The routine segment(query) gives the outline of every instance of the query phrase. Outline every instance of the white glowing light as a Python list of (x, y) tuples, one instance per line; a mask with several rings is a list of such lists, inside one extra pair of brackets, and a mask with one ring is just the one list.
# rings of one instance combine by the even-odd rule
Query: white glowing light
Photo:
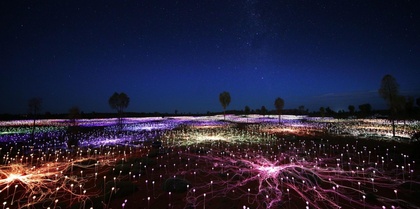
[(275, 176), (280, 172), (281, 168), (280, 166), (260, 166), (256, 168), (263, 173), (263, 174), (271, 176)]

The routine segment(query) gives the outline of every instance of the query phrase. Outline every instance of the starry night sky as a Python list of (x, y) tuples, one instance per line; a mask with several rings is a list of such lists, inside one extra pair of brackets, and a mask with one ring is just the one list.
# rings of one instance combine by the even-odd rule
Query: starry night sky
[(401, 94), (416, 97), (420, 96), (420, 9), (419, 1), (305, 1), (301, 0), (279, 1), (206, 1), (24, 1), (0, 2), (1, 31), (0, 36), (0, 92), (2, 99), (0, 103), (0, 113), (27, 113), (29, 99), (33, 96), (43, 98), (42, 112), (67, 113), (69, 108), (76, 105), (84, 112), (113, 112), (108, 103), (108, 98), (115, 92), (124, 92), (131, 98), (127, 112), (157, 112), (202, 113), (222, 110), (218, 97), (222, 91), (229, 91), (232, 99), (227, 109), (243, 109), (247, 105), (253, 109), (264, 107), (274, 110), (274, 100), (278, 97), (284, 98), (286, 110), (303, 105), (310, 110), (317, 110), (322, 106), (337, 110), (347, 110), (348, 105), (372, 104), (373, 109), (382, 109), (387, 106), (377, 93), (382, 77), (386, 74), (392, 74), (400, 85)]

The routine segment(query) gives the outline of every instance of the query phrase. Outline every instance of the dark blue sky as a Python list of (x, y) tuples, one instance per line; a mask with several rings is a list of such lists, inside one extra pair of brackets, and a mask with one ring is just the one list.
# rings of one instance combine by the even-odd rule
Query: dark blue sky
[(420, 9), (418, 1), (276, 1), (149, 1), (9, 1), (0, 3), (1, 30), (0, 35), (0, 92), (2, 99), (0, 103), (0, 113), (27, 113), (27, 101), (34, 96), (43, 98), (43, 110), (55, 113), (66, 113), (71, 106), (78, 105), (83, 112), (111, 112), (107, 99), (115, 92), (125, 92), (131, 100), (127, 111), (140, 112), (195, 112), (221, 111), (218, 96), (221, 91), (229, 91), (232, 99), (228, 109), (243, 109), (246, 104), (254, 109), (264, 106), (273, 110), (275, 97), (282, 97), (285, 101), (285, 108), (297, 108), (300, 104), (311, 110), (317, 110), (322, 106), (347, 110), (347, 106), (371, 103), (374, 109), (385, 108), (385, 102), (380, 99), (377, 92), (384, 74), (392, 74), (400, 85), (401, 94), (420, 97)]

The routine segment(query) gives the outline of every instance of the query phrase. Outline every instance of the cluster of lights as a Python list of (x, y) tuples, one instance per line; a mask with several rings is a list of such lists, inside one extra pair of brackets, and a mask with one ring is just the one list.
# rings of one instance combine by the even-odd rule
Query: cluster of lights
[[(67, 162), (54, 161), (39, 163), (11, 163), (5, 166), (1, 166), (0, 177), (1, 175), (0, 186), (0, 193), (5, 201), (3, 203), (3, 207), (18, 208), (28, 208), (37, 207), (41, 204), (47, 205), (51, 208), (55, 208), (59, 205), (66, 202), (70, 205), (77, 202), (81, 202), (85, 203), (90, 196), (100, 193), (95, 187), (87, 187), (87, 182), (93, 180), (83, 175), (83, 171), (94, 170), (82, 166), (78, 167), (78, 163), (88, 159), (80, 159)], [(75, 173), (76, 168), (79, 168), (79, 173)]]
[[(276, 139), (262, 136), (258, 140), (233, 143), (222, 139), (217, 143), (213, 143), (206, 149), (206, 144), (189, 144), (185, 150), (177, 152), (177, 157), (182, 161), (188, 158), (187, 170), (180, 170), (175, 175), (188, 178), (188, 174), (203, 175), (205, 180), (192, 180), (193, 184), (187, 195), (188, 205), (199, 207), (206, 204), (205, 202), (214, 201), (228, 197), (234, 200), (247, 200), (244, 204), (252, 208), (276, 208), (282, 205), (288, 205), (293, 208), (303, 205), (309, 208), (349, 208), (356, 207), (373, 208), (377, 207), (388, 208), (394, 208), (401, 204), (408, 208), (416, 208), (415, 204), (409, 203), (395, 197), (393, 190), (403, 190), (403, 183), (418, 184), (413, 178), (413, 166), (415, 162), (404, 161), (403, 165), (395, 165), (396, 159), (387, 159), (383, 156), (371, 156), (372, 151), (365, 149), (359, 150), (355, 144), (341, 147), (327, 143), (310, 143), (298, 140), (294, 141)], [(372, 204), (364, 199), (370, 195), (375, 195), (377, 199), (381, 199), (381, 205)], [(190, 152), (198, 149), (206, 151), (204, 153)], [(195, 163), (201, 166), (196, 167), (189, 165)], [(393, 169), (393, 165), (399, 167), (399, 169)], [(219, 132), (228, 132), (220, 129)], [(314, 147), (309, 150), (305, 147)], [(208, 196), (204, 199), (204, 194)], [(391, 167), (388, 171), (387, 167)]]
[[(243, 208), (276, 208), (282, 206), (292, 208), (348, 208), (355, 207), (374, 208), (378, 207), (387, 208), (399, 207), (414, 208), (416, 204), (402, 199), (396, 194), (403, 192), (412, 192), (405, 185), (419, 185), (415, 172), (416, 163), (403, 153), (396, 154), (396, 148), (370, 148), (358, 146), (356, 139), (353, 144), (339, 145), (327, 140), (319, 139), (315, 140), (284, 139), (278, 136), (283, 134), (300, 135), (312, 135), (314, 139), (318, 137), (317, 133), (332, 132), (336, 134), (350, 133), (356, 136), (373, 131), (380, 136), (383, 131), (389, 131), (389, 124), (382, 120), (336, 120), (329, 118), (310, 118), (302, 116), (283, 116), (280, 125), (277, 116), (226, 116), (227, 122), (220, 115), (204, 117), (142, 118), (126, 118), (122, 127), (118, 126), (115, 119), (78, 120), (80, 126), (98, 127), (77, 134), (79, 141), (79, 147), (70, 147), (66, 145), (67, 136), (64, 124), (70, 124), (65, 120), (46, 120), (39, 123), (46, 125), (38, 127), (33, 139), (27, 125), (18, 126), (34, 121), (22, 121), (2, 123), (0, 138), (0, 154), (2, 158), (0, 164), (0, 195), (4, 200), (3, 207), (34, 207), (55, 208), (60, 203), (86, 203), (90, 198), (105, 195), (105, 189), (98, 188), (96, 184), (103, 178), (105, 186), (109, 182), (114, 183), (109, 199), (103, 200), (106, 208), (110, 208), (112, 194), (118, 192), (117, 182), (121, 180), (133, 181), (142, 192), (145, 207), (152, 208), (155, 203), (163, 200), (168, 202), (168, 207), (182, 208), (186, 206), (201, 207), (226, 199), (239, 202)], [(150, 158), (156, 163), (152, 165), (138, 164), (143, 172), (123, 174), (114, 167), (117, 162), (124, 161), (135, 156), (144, 156), (153, 151), (158, 151)], [(173, 194), (162, 190), (160, 185), (168, 178), (184, 178), (188, 183), (183, 205), (175, 205)], [(381, 200), (381, 204), (368, 202), (372, 195)], [(153, 147), (149, 142), (161, 141), (161, 148)], [(235, 123), (248, 123), (246, 128), (236, 127)], [(129, 205), (126, 200), (120, 205), (124, 208)], [(419, 124), (413, 122), (406, 126), (413, 127)], [(94, 161), (85, 167), (82, 162)], [(34, 144), (21, 143), (31, 139)], [(113, 170), (113, 177), (107, 174), (108, 170)], [(397, 128), (399, 134), (403, 133), (403, 129)]]

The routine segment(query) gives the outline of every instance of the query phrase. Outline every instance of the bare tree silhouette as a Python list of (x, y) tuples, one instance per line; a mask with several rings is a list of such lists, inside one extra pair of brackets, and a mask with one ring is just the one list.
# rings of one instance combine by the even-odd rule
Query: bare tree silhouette
[(225, 92), (220, 93), (219, 98), (219, 100), (223, 108), (224, 114), (224, 121), (225, 119), (225, 115), (226, 107), (230, 104), (231, 98), (229, 92), (223, 91)]
[(351, 105), (349, 105), (348, 108), (349, 112), (351, 115), (354, 114), (355, 108), (355, 106)]
[(68, 138), (67, 145), (69, 148), (75, 146), (77, 147), (79, 143), (79, 136), (78, 131), (79, 133), (79, 128), (77, 124), (77, 119), (81, 118), (80, 117), (80, 111), (79, 107), (75, 106), (74, 106), (69, 109), (69, 115), (68, 115), (70, 122), (70, 124), (67, 130)]
[(125, 110), (128, 106), (130, 99), (124, 92), (119, 93), (115, 92), (109, 99), (108, 102), (111, 108), (117, 110), (118, 116), (118, 123), (122, 128), (122, 119), (124, 108)]
[(399, 98), (399, 86), (395, 78), (391, 75), (388, 74), (383, 77), (381, 81), (381, 85), (378, 91), (379, 95), (386, 101), (390, 110), (390, 116), (389, 116), (392, 122), (393, 136), (395, 136), (395, 119), (397, 112), (398, 109), (401, 102), (401, 98)]
[(36, 120), (38, 115), (41, 110), (42, 106), (42, 99), (39, 97), (34, 97), (30, 99), (29, 99), (28, 103), (29, 113), (32, 115), (33, 119), (32, 137), (33, 140), (34, 138), (34, 134), (35, 130)]
[(77, 119), (81, 118), (80, 117), (80, 111), (79, 107), (75, 106), (74, 106), (69, 109), (69, 113), (68, 118), (69, 116), (70, 123), (72, 126), (76, 126), (77, 124)]
[(284, 100), (281, 98), (279, 97), (275, 99), (274, 105), (275, 107), (279, 116), (279, 125), (281, 121), (281, 114), (284, 107)]

